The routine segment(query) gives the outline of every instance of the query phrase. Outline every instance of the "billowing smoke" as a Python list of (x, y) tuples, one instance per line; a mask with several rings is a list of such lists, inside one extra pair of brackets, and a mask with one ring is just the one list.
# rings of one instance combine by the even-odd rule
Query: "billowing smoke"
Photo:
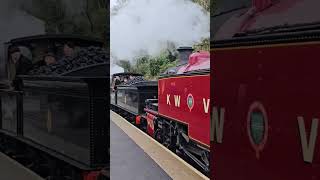
[(116, 65), (114, 66), (113, 67), (110, 72), (110, 75), (117, 73), (125, 72), (124, 71), (124, 69), (123, 68)]
[(15, 38), (32, 35), (43, 33), (44, 33), (44, 22), (32, 16), (24, 11), (20, 8), (26, 4), (21, 0), (1, 0), (0, 7), (0, 40), (3, 41), (7, 41), (11, 39), (11, 38)]
[(3, 48), (4, 43), (12, 39), (27, 36), (42, 34), (45, 32), (45, 23), (39, 19), (38, 19), (23, 11), (21, 7), (26, 3), (21, 0), (1, 0), (0, 5), (0, 54), (0, 61), (5, 60), (3, 59), (3, 55), (2, 53), (4, 52)]
[(118, 59), (132, 60), (139, 52), (144, 51), (151, 55), (155, 55), (167, 46), (168, 42), (173, 43), (177, 46), (191, 46), (195, 43), (199, 42), (204, 38), (209, 38), (209, 14), (198, 5), (190, 0), (111, 0), (111, 7), (117, 10), (115, 12), (111, 9), (110, 38), (110, 46), (111, 54)]

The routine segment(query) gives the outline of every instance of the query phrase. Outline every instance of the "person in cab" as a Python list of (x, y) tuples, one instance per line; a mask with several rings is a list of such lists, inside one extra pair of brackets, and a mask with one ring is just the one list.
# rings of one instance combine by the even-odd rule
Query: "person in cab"
[(35, 64), (36, 67), (51, 65), (56, 63), (57, 62), (55, 54), (51, 52), (49, 52), (44, 55), (42, 60)]
[(22, 54), (19, 48), (20, 47), (13, 47), (9, 49), (10, 58), (9, 56), (10, 62), (13, 66), (14, 64), (15, 70), (15, 75), (18, 75), (27, 74), (28, 71), (32, 68), (32, 64), (31, 60), (30, 60), (24, 56)]
[(66, 42), (64, 45), (63, 49), (63, 53), (64, 57), (74, 57), (76, 53), (75, 52), (75, 44), (72, 42)]

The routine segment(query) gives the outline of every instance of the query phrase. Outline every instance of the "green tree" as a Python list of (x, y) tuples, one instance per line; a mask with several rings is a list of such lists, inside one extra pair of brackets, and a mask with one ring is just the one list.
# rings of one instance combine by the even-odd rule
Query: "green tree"
[[(192, 1), (198, 4), (203, 7), (206, 12), (209, 13), (209, 12), (212, 13), (212, 11), (215, 5), (216, 0), (194, 0)], [(210, 51), (210, 39), (208, 38), (203, 39), (200, 43), (194, 45), (194, 49), (198, 51), (200, 50), (209, 51)]]
[(210, 51), (210, 39), (208, 38), (203, 39), (200, 43), (194, 45), (193, 47), (195, 50), (196, 51), (201, 51), (199, 50), (206, 51)]
[(146, 55), (144, 56), (143, 56), (136, 58), (136, 63), (133, 70), (134, 72), (144, 74), (142, 75), (148, 76), (149, 72), (150, 60), (150, 56)]
[(133, 72), (134, 71), (132, 66), (130, 62), (131, 61), (124, 60), (120, 60), (116, 62), (117, 65), (123, 68), (125, 72)]
[(45, 29), (47, 33), (54, 33), (75, 34), (91, 36), (99, 38), (104, 40), (104, 42), (107, 42), (107, 34), (109, 22), (107, 17), (109, 13), (109, 2), (106, 0), (32, 0), (24, 3), (23, 2), (22, 9), (33, 16), (37, 17), (45, 22)]
[[(204, 8), (205, 10), (209, 12), (210, 10), (211, 2), (210, 4), (210, 0), (194, 0), (192, 1), (198, 4)], [(212, 3), (214, 0), (211, 1)]]

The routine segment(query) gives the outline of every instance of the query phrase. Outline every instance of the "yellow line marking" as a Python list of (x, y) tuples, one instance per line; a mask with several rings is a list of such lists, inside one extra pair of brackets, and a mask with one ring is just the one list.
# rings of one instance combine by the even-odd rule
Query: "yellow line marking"
[(149, 155), (172, 179), (177, 180), (190, 180), (188, 179), (197, 180), (208, 180), (210, 179), (201, 173), (196, 169), (187, 163), (175, 154), (166, 148), (158, 142), (149, 136), (144, 133), (139, 129), (134, 126), (128, 122), (119, 115), (112, 111), (110, 111), (110, 116), (111, 120), (131, 138), (139, 147), (143, 149), (145, 153)]

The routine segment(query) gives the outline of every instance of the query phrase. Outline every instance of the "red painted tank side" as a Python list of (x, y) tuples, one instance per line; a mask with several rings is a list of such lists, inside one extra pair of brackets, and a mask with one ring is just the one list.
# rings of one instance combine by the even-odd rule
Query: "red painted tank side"
[[(304, 44), (286, 44), (282, 46), (276, 46), (234, 49), (226, 49), (214, 50), (215, 59), (211, 65), (215, 68), (212, 74), (212, 80), (215, 84), (213, 92), (214, 106), (220, 108), (225, 108), (223, 134), (222, 143), (214, 143), (212, 148), (213, 156), (212, 162), (213, 166), (212, 171), (215, 179), (222, 180), (236, 179), (241, 180), (281, 180), (285, 179), (296, 180), (320, 180), (320, 127), (312, 132), (317, 136), (314, 148), (314, 155), (311, 162), (304, 161), (301, 137), (301, 131), (299, 131), (298, 116), (303, 117), (308, 146), (310, 144), (311, 124), (313, 118), (320, 118), (320, 96), (319, 71), (320, 63), (319, 59), (320, 43)], [(248, 124), (248, 113), (253, 102), (258, 102), (264, 107), (267, 126), (264, 146), (258, 150), (251, 142)]]
[[(158, 100), (159, 106), (158, 110), (160, 115), (164, 116), (188, 125), (188, 133), (190, 137), (194, 140), (203, 144), (209, 147), (210, 139), (209, 140), (210, 130), (210, 110), (209, 106), (210, 102), (210, 74), (204, 75), (182, 76), (159, 79)], [(193, 97), (193, 104), (189, 104), (189, 107), (187, 101), (189, 96), (191, 100)]]
[[(191, 75), (186, 76), (185, 73), (186, 73), (198, 70), (210, 70), (210, 52), (200, 51), (190, 55), (189, 60), (187, 64), (179, 68), (178, 73), (177, 71), (178, 76), (163, 78), (158, 81), (158, 110), (160, 115), (167, 118), (178, 121), (188, 126), (188, 134), (191, 139), (209, 148), (210, 144), (210, 75), (207, 71), (205, 74)], [(193, 104), (188, 106), (188, 97), (193, 99)], [(180, 104), (175, 104), (175, 99), (179, 100)]]

